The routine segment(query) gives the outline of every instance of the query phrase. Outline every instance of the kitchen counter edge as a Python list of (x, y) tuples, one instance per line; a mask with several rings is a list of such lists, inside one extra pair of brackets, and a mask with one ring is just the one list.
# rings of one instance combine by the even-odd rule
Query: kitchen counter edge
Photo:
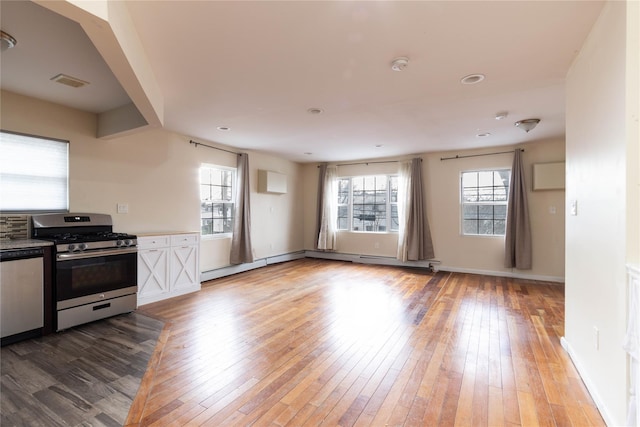
[(15, 240), (4, 240), (0, 241), (0, 251), (8, 250), (29, 248), (44, 247), (49, 246), (53, 246), (53, 242), (35, 239), (17, 239)]
[(197, 231), (170, 231), (168, 232), (152, 232), (140, 233), (136, 233), (134, 234), (138, 237), (146, 237), (167, 236), (175, 235), (188, 234), (199, 234), (199, 232)]

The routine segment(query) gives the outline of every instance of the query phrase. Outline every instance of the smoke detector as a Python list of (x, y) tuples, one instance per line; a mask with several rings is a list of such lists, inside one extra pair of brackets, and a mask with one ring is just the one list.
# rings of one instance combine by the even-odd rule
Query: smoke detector
[(0, 30), (1, 51), (6, 51), (6, 50), (14, 47), (17, 43), (16, 39), (9, 34), (4, 32)]
[(407, 57), (398, 57), (393, 60), (391, 64), (391, 69), (394, 71), (402, 71), (407, 67), (409, 60)]

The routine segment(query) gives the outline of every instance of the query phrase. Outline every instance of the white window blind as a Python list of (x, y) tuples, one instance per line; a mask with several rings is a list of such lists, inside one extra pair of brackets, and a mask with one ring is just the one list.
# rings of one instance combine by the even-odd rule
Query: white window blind
[(25, 212), (34, 211), (68, 211), (68, 142), (1, 131), (0, 136), (0, 210)]

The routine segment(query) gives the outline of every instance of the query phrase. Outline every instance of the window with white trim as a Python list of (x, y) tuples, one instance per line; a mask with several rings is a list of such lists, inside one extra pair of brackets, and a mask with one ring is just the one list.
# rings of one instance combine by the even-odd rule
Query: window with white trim
[(216, 236), (231, 235), (233, 228), (235, 183), (236, 181), (235, 174), (236, 172), (234, 168), (210, 165), (202, 165), (200, 169), (201, 225), (201, 234), (204, 236)]
[(372, 175), (370, 176), (342, 177), (338, 181), (338, 230), (346, 230), (362, 232), (398, 232), (398, 177), (394, 175)]
[(4, 131), (0, 131), (0, 211), (7, 212), (34, 212), (41, 211), (52, 212), (56, 211), (61, 212), (68, 211), (68, 185), (69, 141), (59, 140)]
[(505, 235), (507, 207), (511, 172), (508, 168), (498, 170), (466, 171), (461, 173), (461, 189), (462, 235)]

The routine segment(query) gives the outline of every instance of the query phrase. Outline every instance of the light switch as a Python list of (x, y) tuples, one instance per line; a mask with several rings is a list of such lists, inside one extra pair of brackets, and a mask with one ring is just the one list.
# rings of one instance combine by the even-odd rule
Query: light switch
[(117, 213), (122, 214), (127, 214), (128, 212), (128, 204), (117, 203)]
[(555, 206), (549, 206), (549, 214), (555, 215), (557, 212), (557, 210)]
[(578, 210), (578, 201), (576, 200), (571, 200), (570, 205), (570, 214), (573, 216), (577, 216)]

